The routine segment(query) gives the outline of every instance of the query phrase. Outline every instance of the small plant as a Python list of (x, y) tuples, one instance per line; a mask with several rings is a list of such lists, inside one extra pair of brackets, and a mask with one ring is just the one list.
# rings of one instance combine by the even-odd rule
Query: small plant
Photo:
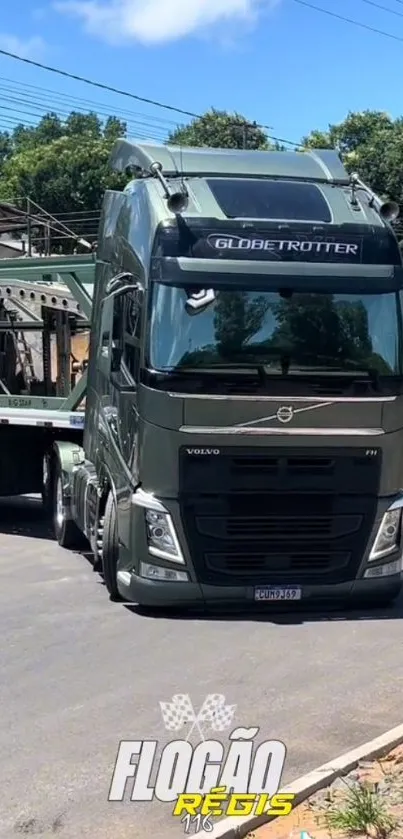
[(358, 834), (364, 835), (373, 839), (386, 839), (398, 824), (388, 813), (382, 800), (377, 792), (362, 784), (356, 787), (350, 788), (342, 807), (329, 811), (325, 817), (329, 831), (333, 829), (351, 836)]

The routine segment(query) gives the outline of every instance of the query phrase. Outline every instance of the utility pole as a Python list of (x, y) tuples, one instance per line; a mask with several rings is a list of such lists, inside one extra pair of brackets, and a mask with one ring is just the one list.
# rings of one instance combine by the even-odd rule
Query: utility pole
[(247, 130), (248, 132), (248, 127), (245, 122), (245, 124), (243, 126), (243, 149), (247, 149), (247, 143), (248, 137)]

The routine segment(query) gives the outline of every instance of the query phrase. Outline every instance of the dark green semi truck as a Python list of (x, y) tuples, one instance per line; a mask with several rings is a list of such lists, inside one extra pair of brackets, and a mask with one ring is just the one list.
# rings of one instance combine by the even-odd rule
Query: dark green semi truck
[(74, 549), (87, 539), (103, 572), (109, 595), (146, 606), (263, 605), (357, 600), (378, 604), (393, 600), (400, 591), (402, 575), (403, 436), (403, 274), (401, 254), (390, 222), (397, 216), (397, 205), (382, 202), (355, 176), (348, 176), (335, 151), (288, 153), (185, 149), (121, 141), (117, 143), (112, 156), (113, 168), (134, 173), (125, 191), (105, 194), (98, 239), (85, 410), (60, 440), (54, 434), (44, 454), (44, 502), (54, 519), (58, 543)]

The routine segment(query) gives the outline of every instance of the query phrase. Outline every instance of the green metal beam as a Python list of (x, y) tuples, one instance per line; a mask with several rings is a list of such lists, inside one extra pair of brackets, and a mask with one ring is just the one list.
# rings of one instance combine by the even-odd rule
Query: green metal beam
[[(6, 279), (11, 281), (34, 282), (45, 284), (51, 282), (64, 283), (80, 306), (83, 316), (88, 319), (90, 327), (92, 306), (92, 293), (95, 277), (95, 258), (93, 254), (83, 255), (46, 257), (42, 258), (36, 257), (28, 258), (0, 259), (0, 281)], [(85, 396), (87, 381), (87, 372), (85, 371), (76, 386), (67, 398), (51, 397), (0, 395), (0, 407), (5, 408), (36, 409), (74, 412)], [(18, 323), (17, 328), (34, 329), (34, 317), (31, 322)], [(41, 329), (41, 322), (35, 324), (36, 330)]]
[(60, 410), (67, 411), (74, 411), (81, 402), (84, 397), (86, 391), (87, 383), (87, 369), (81, 377), (79, 381), (68, 397), (62, 401), (62, 403), (59, 407)]
[(68, 288), (81, 308), (85, 316), (90, 320), (92, 308), (92, 300), (81, 280), (75, 273), (64, 272), (63, 274), (59, 274), (57, 275), (59, 282), (62, 281)]
[(95, 267), (95, 258), (93, 254), (84, 255), (40, 257), (0, 259), (0, 278), (27, 280), (39, 282), (44, 282), (52, 280), (55, 274), (74, 273), (80, 276), (81, 283), (86, 284), (90, 284), (94, 282)]

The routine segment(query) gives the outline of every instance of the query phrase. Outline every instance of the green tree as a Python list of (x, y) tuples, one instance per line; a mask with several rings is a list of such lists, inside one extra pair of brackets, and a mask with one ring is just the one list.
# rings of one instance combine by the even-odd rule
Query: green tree
[(168, 138), (168, 143), (176, 145), (199, 147), (224, 148), (260, 150), (268, 149), (270, 145), (266, 134), (254, 123), (249, 122), (246, 118), (238, 114), (229, 114), (228, 112), (211, 109), (201, 117), (193, 120), (186, 126), (180, 127), (170, 134)]
[(126, 135), (127, 131), (127, 124), (114, 116), (110, 116), (106, 121), (105, 126), (103, 132), (104, 138), (113, 142), (117, 139)]
[(363, 146), (370, 145), (381, 133), (384, 137), (384, 132), (393, 133), (396, 123), (384, 112), (366, 110), (362, 112), (349, 112), (344, 121), (338, 124), (331, 124), (327, 131), (315, 130), (301, 140), (303, 145), (312, 148), (339, 148), (341, 155), (350, 155), (361, 150)]
[(11, 156), (13, 150), (11, 138), (9, 132), (0, 132), (0, 171), (2, 171), (5, 163), (7, 159)]
[(251, 338), (255, 337), (261, 328), (269, 306), (264, 295), (257, 295), (251, 298), (249, 292), (235, 291), (219, 294), (214, 313), (214, 320), (215, 338), (219, 354), (223, 359), (227, 358), (234, 360), (235, 356), (240, 356), (246, 345)]
[(100, 138), (102, 135), (102, 123), (97, 114), (93, 113), (86, 114), (79, 112), (71, 112), (66, 121), (64, 134), (82, 137), (89, 136), (93, 138)]
[(224, 292), (218, 295), (214, 308), (213, 326), (214, 330), (214, 343), (204, 345), (193, 351), (186, 352), (181, 359), (180, 364), (185, 366), (212, 365), (222, 362), (237, 363), (244, 363), (248, 361), (248, 342), (257, 335), (262, 327), (269, 305), (264, 295), (256, 295), (252, 297), (248, 292), (240, 291)]
[(4, 163), (4, 178), (0, 184), (0, 197), (4, 200), (17, 196), (26, 195), (50, 213), (56, 215), (82, 210), (91, 210), (100, 208), (105, 188), (119, 188), (123, 182), (122, 178), (111, 171), (108, 165), (110, 150), (110, 143), (106, 138), (83, 137), (78, 145), (75, 137), (63, 136), (44, 147), (39, 146), (19, 151)]
[[(11, 135), (0, 135), (0, 163), (1, 169), (0, 200), (18, 203), (23, 196), (28, 197), (39, 206), (56, 217), (66, 218), (66, 214), (76, 214), (76, 219), (89, 217), (101, 207), (103, 195), (106, 189), (121, 189), (128, 179), (112, 171), (109, 165), (110, 150), (115, 139), (126, 132), (126, 125), (112, 115), (103, 126), (97, 115), (72, 112), (63, 123), (56, 114), (50, 113), (44, 116), (36, 127), (17, 126)], [(63, 248), (69, 244), (52, 230), (53, 246), (56, 250), (63, 241)], [(77, 220), (72, 226), (74, 232), (83, 234)], [(43, 231), (38, 230), (39, 239)]]
[(291, 360), (298, 364), (315, 366), (328, 358), (328, 363), (352, 369), (361, 364), (369, 367), (372, 357), (372, 342), (370, 337), (367, 310), (361, 301), (352, 302), (346, 301), (335, 302), (332, 296), (320, 294), (294, 294), (290, 300), (282, 300), (273, 308), (278, 325), (274, 332), (270, 344), (291, 355)]
[(318, 130), (314, 130), (307, 136), (302, 138), (301, 144), (304, 148), (311, 149), (333, 149), (335, 146), (334, 142), (329, 132), (322, 131)]
[(301, 141), (306, 148), (333, 148), (338, 150), (348, 171), (356, 171), (365, 182), (381, 196), (388, 196), (399, 202), (403, 201), (403, 152), (402, 148), (403, 130), (403, 119), (393, 120), (384, 112), (367, 110), (362, 112), (350, 112), (344, 121), (338, 124), (330, 125), (328, 131), (313, 131)]

